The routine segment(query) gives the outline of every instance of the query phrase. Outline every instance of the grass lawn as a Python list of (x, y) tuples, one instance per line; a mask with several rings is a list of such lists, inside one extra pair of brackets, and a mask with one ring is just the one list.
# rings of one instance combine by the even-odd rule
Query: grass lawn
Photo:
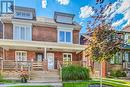
[(13, 80), (0, 80), (0, 84), (3, 84), (10, 83), (14, 84), (19, 83)]
[[(90, 84), (100, 84), (100, 82), (98, 81), (88, 81), (84, 82), (76, 82), (70, 83), (66, 83), (62, 84), (65, 86), (63, 87), (89, 87)], [(114, 87), (130, 87), (130, 86), (125, 85), (128, 84), (124, 82), (126, 81), (117, 81), (113, 80), (109, 81), (111, 80), (108, 81), (108, 78), (107, 80), (103, 80), (103, 84), (106, 85)]]

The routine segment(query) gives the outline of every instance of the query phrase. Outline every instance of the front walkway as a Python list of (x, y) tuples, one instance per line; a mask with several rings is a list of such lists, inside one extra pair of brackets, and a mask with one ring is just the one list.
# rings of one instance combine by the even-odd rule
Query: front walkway
[(0, 87), (4, 87), (13, 86), (33, 86), (31, 85), (36, 86), (49, 86), (58, 87), (62, 87), (62, 83), (26, 83), (22, 84), (23, 83), (19, 84), (0, 84)]
[[(123, 85), (124, 87), (128, 86), (126, 87), (130, 87), (130, 81), (126, 80), (116, 79), (107, 78), (103, 78), (103, 82), (113, 83), (114, 84)], [(101, 81), (98, 79), (92, 79), (95, 81)]]

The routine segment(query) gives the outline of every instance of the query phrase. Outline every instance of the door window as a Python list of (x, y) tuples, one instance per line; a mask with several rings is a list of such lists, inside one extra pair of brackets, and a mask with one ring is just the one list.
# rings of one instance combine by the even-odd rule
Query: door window
[(53, 70), (54, 68), (54, 53), (47, 53), (48, 64), (48, 68), (49, 70)]
[(39, 62), (42, 62), (43, 60), (43, 54), (37, 54), (37, 59), (35, 59)]

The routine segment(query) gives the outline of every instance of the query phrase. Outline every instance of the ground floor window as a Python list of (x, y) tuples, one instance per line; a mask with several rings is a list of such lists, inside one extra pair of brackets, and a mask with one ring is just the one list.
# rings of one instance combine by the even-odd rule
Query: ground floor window
[(122, 56), (123, 58), (122, 54), (123, 56), (122, 52), (117, 52), (114, 56), (113, 54), (113, 58), (110, 60), (110, 64), (122, 64)]
[(72, 54), (70, 53), (63, 53), (63, 61), (72, 61)]
[(127, 52), (126, 50), (124, 57), (125, 62), (130, 62), (130, 52)]
[(72, 60), (72, 54), (70, 53), (63, 53), (63, 63), (65, 66), (71, 64), (70, 60), (71, 62)]
[(15, 51), (15, 60), (18, 61), (27, 61), (27, 52), (25, 51)]

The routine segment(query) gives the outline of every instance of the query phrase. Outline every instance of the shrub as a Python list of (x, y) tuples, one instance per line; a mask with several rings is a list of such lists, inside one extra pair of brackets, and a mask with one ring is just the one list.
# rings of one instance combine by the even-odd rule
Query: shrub
[(116, 72), (111, 70), (110, 73), (111, 78), (112, 77), (116, 77), (116, 73), (115, 75)]
[(126, 75), (127, 77), (126, 72), (122, 72), (122, 77), (126, 77)]
[(122, 77), (122, 71), (121, 70), (117, 70), (115, 74), (117, 74), (114, 76), (118, 77)]
[(4, 81), (3, 80), (3, 77), (0, 73), (0, 82)]
[(63, 81), (74, 80), (89, 80), (90, 78), (89, 73), (89, 69), (88, 69), (84, 67), (71, 65), (70, 66), (64, 67), (62, 69), (62, 79)]
[(126, 73), (124, 71), (118, 70), (112, 70), (114, 71), (110, 71), (110, 76), (113, 77), (126, 77)]

